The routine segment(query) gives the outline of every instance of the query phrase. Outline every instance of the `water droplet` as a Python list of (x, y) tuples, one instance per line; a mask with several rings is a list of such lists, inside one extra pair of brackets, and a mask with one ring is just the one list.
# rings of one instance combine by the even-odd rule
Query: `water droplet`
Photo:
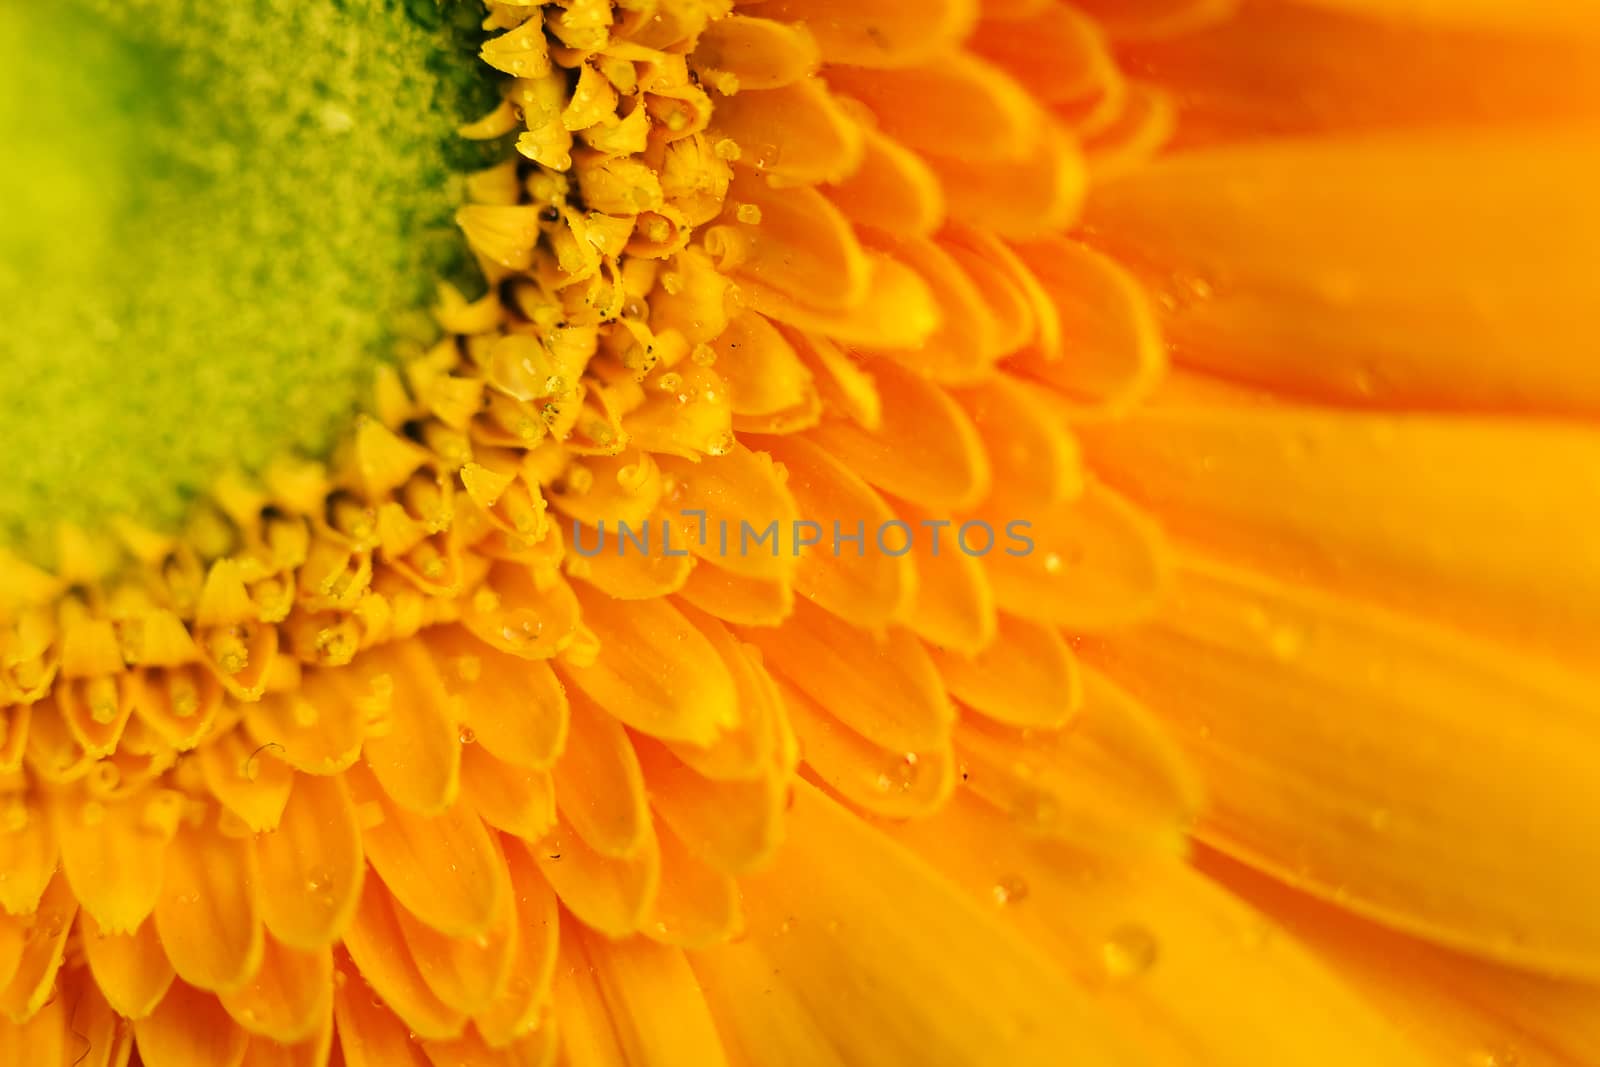
[(1027, 883), (1022, 877), (1013, 874), (1002, 877), (994, 884), (991, 891), (996, 903), (1000, 905), (1005, 905), (1022, 901), (1027, 897), (1029, 890)]
[(476, 742), (477, 738), (474, 729), (464, 726), (459, 730), (458, 739), (462, 745), (470, 745)]
[(874, 784), (878, 791), (885, 794), (909, 792), (919, 777), (918, 758), (917, 753), (907, 752), (892, 761), (877, 777)]
[(1158, 955), (1158, 944), (1153, 935), (1142, 926), (1130, 924), (1115, 929), (1102, 945), (1102, 963), (1107, 973), (1112, 979), (1121, 981), (1134, 978), (1148, 971), (1155, 962)]
[(722, 431), (713, 435), (704, 447), (708, 455), (715, 456), (725, 455), (732, 450), (736, 443), (734, 435), (731, 431)]

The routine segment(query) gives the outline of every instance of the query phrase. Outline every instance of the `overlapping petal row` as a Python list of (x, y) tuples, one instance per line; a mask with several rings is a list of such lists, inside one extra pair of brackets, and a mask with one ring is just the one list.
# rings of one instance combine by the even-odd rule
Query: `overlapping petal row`
[[(1409, 39), (1471, 49), (1483, 25), (1373, 24), (1351, 5), (830, 0), (490, 3), (484, 61), (507, 75), (505, 104), (462, 133), (515, 139), (518, 157), (471, 178), (458, 223), (492, 283), (481, 300), (441, 291), (442, 341), (385, 376), (341, 456), (224, 484), (180, 540), (125, 531), (129, 567), (69, 539), (54, 576), (12, 567), (1, 638), (0, 1051), (10, 1061), (170, 1064), (745, 1062), (777, 1042), (799, 1062), (1039, 1062), (1070, 1048), (1085, 1062), (1296, 1063), (1335, 1047), (1359, 1063), (1425, 1063), (1418, 1050), (1529, 1039), (1581, 1063), (1588, 990), (1415, 944), (1289, 894), (1237, 860), (1473, 955), (1593, 980), (1600, 972), (1600, 925), (1583, 902), (1600, 873), (1577, 801), (1599, 732), (1587, 673), (1600, 561), (1558, 510), (1600, 476), (1600, 442), (1585, 426), (1495, 411), (1594, 413), (1572, 336), (1595, 335), (1571, 249), (1600, 156), (1569, 131), (1520, 142), (1550, 167), (1512, 168), (1495, 124), (1533, 117), (1563, 131), (1595, 98), (1551, 89), (1546, 52), (1584, 49), (1530, 16), (1499, 60), (1527, 77), (1475, 108), (1454, 65), (1419, 73), (1398, 107), (1321, 103), (1279, 53), (1308, 34), (1342, 33), (1375, 61)], [(1033, 554), (726, 553), (694, 536), (691, 511), (739, 525), (1029, 520)], [(1357, 992), (1399, 951), (1421, 987), (1496, 1004), (1506, 1018), (1475, 1032), (1411, 1002), (1398, 1025)], [(1467, 219), (1499, 226), (1508, 191), (1534, 224), (1457, 247), (1419, 274), (1400, 257)], [(671, 527), (690, 556), (617, 550), (617, 525)], [(1549, 272), (1525, 283), (1502, 242), (1521, 239)], [(1203, 872), (1183, 863), (1183, 839), (1198, 816)], [(1480, 801), (1513, 783), (1527, 790), (1505, 814)], [(1164, 379), (1163, 319), (1184, 370)], [(1513, 326), (1550, 342), (1530, 365)], [(1446, 115), (1475, 127), (1416, 137)], [(1442, 754), (1493, 749), (1494, 767)]]

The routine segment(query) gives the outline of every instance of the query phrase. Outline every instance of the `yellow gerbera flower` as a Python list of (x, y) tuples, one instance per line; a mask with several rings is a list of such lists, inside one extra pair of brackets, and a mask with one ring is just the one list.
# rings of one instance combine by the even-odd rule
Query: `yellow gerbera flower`
[(1600, 11), (1577, 0), (72, 0), (1, 8), (0, 389), (7, 460), (0, 513), (0, 1064), (177, 1067), (749, 1064), (1583, 1066), (1600, 1062), (1600, 538), (1600, 199)]

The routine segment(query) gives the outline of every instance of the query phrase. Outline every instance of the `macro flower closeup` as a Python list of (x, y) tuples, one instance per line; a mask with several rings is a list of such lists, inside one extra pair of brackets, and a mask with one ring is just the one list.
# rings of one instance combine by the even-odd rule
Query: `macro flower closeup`
[(1582, 0), (4, 0), (0, 30), (0, 1065), (52, 1067), (896, 1067), (1596, 1067), (1600, 1034), (1600, 7)]

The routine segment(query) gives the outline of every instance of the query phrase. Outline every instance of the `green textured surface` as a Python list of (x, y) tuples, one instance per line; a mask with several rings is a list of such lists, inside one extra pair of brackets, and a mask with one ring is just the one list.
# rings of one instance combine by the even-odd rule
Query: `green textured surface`
[(427, 301), (438, 273), (463, 269), (461, 243), (449, 220), (460, 194), (454, 175), (488, 157), (452, 135), (457, 124), (486, 110), (493, 97), (475, 57), (479, 3), (438, 0), (57, 0), (0, 5), (0, 440), (0, 543), (44, 559), (60, 519), (95, 528), (117, 514), (169, 528), (217, 476), (233, 466), (253, 471), (283, 452), (323, 453), (367, 396), (374, 368)]

